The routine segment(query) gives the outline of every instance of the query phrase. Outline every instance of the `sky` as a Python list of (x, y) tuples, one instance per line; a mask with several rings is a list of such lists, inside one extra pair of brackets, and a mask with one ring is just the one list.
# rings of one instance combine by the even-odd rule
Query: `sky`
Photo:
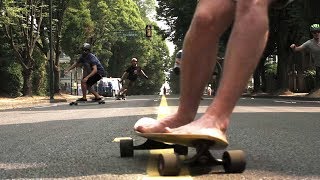
[[(168, 29), (168, 26), (162, 21), (157, 21), (155, 17), (156, 13), (155, 15), (155, 11), (153, 15), (152, 13), (149, 17), (151, 19), (156, 22), (158, 26), (162, 29)], [(166, 43), (168, 47), (170, 55), (171, 56), (173, 55), (175, 46), (172, 42), (166, 39)], [(158, 6), (157, 0), (156, 3)]]
[[(173, 55), (175, 46), (172, 42), (166, 39), (166, 43), (168, 47), (170, 55), (171, 57)], [(165, 25), (164, 22), (158, 21), (156, 21), (157, 25), (162, 29), (167, 29), (168, 26)]]

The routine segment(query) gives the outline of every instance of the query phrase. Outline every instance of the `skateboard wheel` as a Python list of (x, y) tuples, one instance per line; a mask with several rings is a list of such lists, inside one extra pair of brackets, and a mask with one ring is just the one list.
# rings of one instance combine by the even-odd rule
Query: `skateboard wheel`
[(101, 101), (101, 104), (105, 104), (104, 100), (102, 103)]
[(77, 106), (79, 104), (76, 102), (73, 104)]
[(71, 106), (75, 103), (73, 102), (69, 103), (69, 105)]
[(133, 157), (134, 154), (133, 139), (122, 139), (124, 140), (120, 140), (120, 153), (121, 157)]
[(175, 176), (179, 175), (181, 168), (179, 161), (178, 156), (174, 154), (160, 154), (158, 160), (158, 170), (160, 175), (163, 176)]
[(177, 143), (174, 147), (174, 151), (176, 154), (183, 155), (187, 155), (188, 153), (188, 147), (180, 145), (177, 145)]
[(223, 162), (223, 166), (226, 173), (241, 173), (245, 170), (246, 166), (246, 160), (245, 153), (241, 150), (234, 150), (230, 151), (227, 151), (223, 153), (223, 157), (222, 158)]

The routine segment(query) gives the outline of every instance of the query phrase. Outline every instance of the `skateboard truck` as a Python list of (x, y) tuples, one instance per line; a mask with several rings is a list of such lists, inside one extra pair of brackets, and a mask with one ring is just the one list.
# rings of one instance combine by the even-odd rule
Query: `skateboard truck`
[(132, 138), (128, 138), (126, 139), (121, 139), (120, 142), (120, 156), (123, 157), (133, 157), (134, 155), (134, 150), (143, 150), (162, 149), (168, 149), (173, 148), (175, 153), (182, 155), (187, 155), (188, 153), (188, 147), (180, 145), (174, 144), (168, 144), (148, 139), (142, 144), (135, 146), (134, 146)]
[(204, 165), (212, 167), (213, 166), (222, 165), (226, 173), (241, 173), (245, 170), (246, 166), (246, 162), (245, 153), (241, 150), (233, 150), (225, 151), (221, 159), (216, 158), (209, 152), (211, 146), (212, 148), (214, 142), (206, 140), (201, 140), (194, 142), (193, 148), (194, 146), (196, 149), (196, 153), (193, 157), (182, 160), (178, 157), (181, 155), (188, 155), (188, 148), (189, 147), (175, 144), (168, 144), (148, 139), (143, 144), (136, 146), (133, 145), (133, 139), (131, 138), (120, 140), (120, 151), (121, 157), (133, 157), (134, 150), (138, 150), (161, 149), (174, 148), (175, 154), (160, 154), (158, 157), (158, 171), (161, 176), (175, 176), (179, 175), (182, 165), (199, 166), (204, 166)]

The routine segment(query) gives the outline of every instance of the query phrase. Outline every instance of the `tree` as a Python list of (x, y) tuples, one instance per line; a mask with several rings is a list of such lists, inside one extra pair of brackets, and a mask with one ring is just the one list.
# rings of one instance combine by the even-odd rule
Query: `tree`
[(156, 2), (155, 0), (133, 0), (137, 5), (139, 7), (140, 15), (143, 19), (145, 21), (149, 21), (150, 15), (151, 15), (155, 14)]
[(44, 3), (42, 0), (24, 1), (4, 0), (2, 5), (3, 7), (2, 11), (2, 15), (0, 19), (1, 26), (4, 30), (6, 38), (8, 39), (13, 50), (17, 60), (22, 65), (23, 83), (23, 95), (28, 96), (32, 95), (32, 82), (31, 75), (34, 70), (35, 62), (33, 55), (37, 42), (40, 36), (40, 26), (41, 26), (44, 14), (43, 13)]
[(171, 28), (167, 30), (164, 30), (165, 38), (169, 37), (176, 46), (177, 44), (177, 48), (180, 49), (182, 48), (182, 44), (184, 39), (184, 37), (189, 27), (198, 1), (170, 0), (172, 1), (162, 0), (158, 0), (158, 4), (159, 6), (157, 9), (157, 19), (166, 22), (166, 25)]
[(61, 45), (64, 52), (71, 57), (72, 60), (75, 60), (77, 56), (80, 52), (79, 51), (82, 44), (89, 41), (90, 37), (92, 37), (94, 31), (94, 25), (91, 18), (90, 11), (88, 8), (88, 2), (84, 1), (74, 1), (68, 8), (65, 13), (65, 19), (64, 24), (62, 30), (62, 36)]

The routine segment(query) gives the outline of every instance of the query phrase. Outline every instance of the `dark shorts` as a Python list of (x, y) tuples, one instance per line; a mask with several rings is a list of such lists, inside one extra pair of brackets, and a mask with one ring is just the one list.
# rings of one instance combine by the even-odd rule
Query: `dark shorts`
[(175, 67), (173, 70), (176, 75), (179, 75), (180, 73), (180, 68), (179, 67)]
[(103, 77), (99, 74), (96, 74), (94, 75), (88, 79), (86, 83), (88, 87), (91, 87), (93, 85)]
[(134, 86), (135, 82), (131, 80), (127, 79), (126, 79), (123, 84), (123, 88), (128, 89), (130, 87)]

